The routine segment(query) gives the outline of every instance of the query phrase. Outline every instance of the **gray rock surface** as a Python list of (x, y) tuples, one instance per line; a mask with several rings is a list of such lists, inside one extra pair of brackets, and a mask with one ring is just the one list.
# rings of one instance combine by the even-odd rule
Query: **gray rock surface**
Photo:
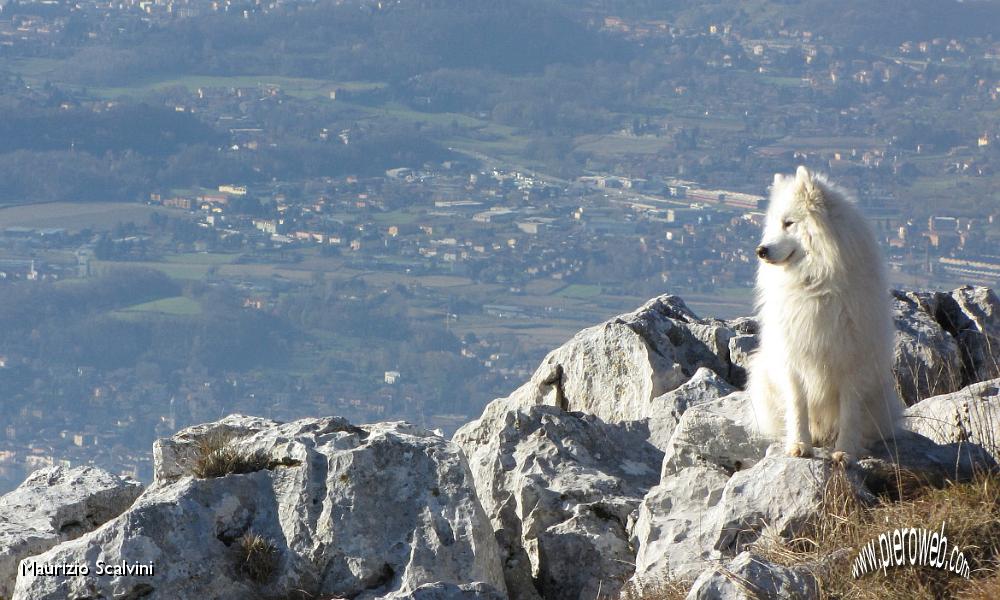
[(748, 469), (735, 473), (727, 483), (719, 503), (718, 532), (715, 549), (730, 556), (742, 551), (759, 536), (765, 526), (785, 538), (793, 538), (804, 530), (810, 521), (819, 515), (832, 467), (829, 460), (794, 458), (777, 454), (764, 458)]
[(636, 568), (632, 583), (642, 590), (669, 576), (684, 579), (696, 577), (719, 553), (713, 549), (718, 538), (719, 504), (730, 475), (715, 465), (696, 465), (683, 468), (666, 477), (644, 497), (632, 530), (632, 544), (637, 549)]
[(808, 600), (820, 597), (819, 582), (805, 569), (790, 568), (771, 563), (748, 552), (743, 552), (725, 566), (707, 570), (697, 578), (688, 595), (686, 600)]
[(122, 478), (94, 467), (79, 467), (71, 469), (51, 467), (34, 471), (18, 488), (0, 498), (0, 598), (9, 598), (12, 592), (19, 562), (24, 558), (44, 552), (57, 544), (77, 537), (94, 529), (125, 511), (142, 492), (143, 486), (138, 482)]
[(725, 380), (729, 372), (729, 341), (733, 334), (724, 321), (699, 319), (676, 296), (661, 296), (648, 302), (641, 308), (580, 332), (565, 344), (549, 353), (530, 379), (507, 398), (499, 399), (489, 404), (480, 419), (493, 420), (508, 410), (541, 404), (561, 407), (565, 410), (586, 412), (610, 423), (641, 420), (654, 415), (659, 410), (653, 400), (685, 383), (701, 367), (709, 369)]
[(740, 469), (749, 467), (764, 456), (768, 443), (754, 439), (750, 431), (752, 411), (747, 393), (739, 392), (718, 400), (697, 405), (684, 412), (667, 445), (661, 470), (661, 480), (644, 498), (632, 531), (632, 543), (636, 550), (636, 569), (631, 583), (641, 589), (665, 578), (693, 578), (720, 555), (714, 548), (719, 535), (720, 501), (731, 475)]
[[(614, 595), (627, 579), (640, 590), (665, 577), (698, 578), (689, 598), (815, 597), (815, 579), (805, 570), (779, 568), (742, 552), (764, 531), (789, 539), (817, 514), (833, 469), (826, 451), (811, 459), (787, 458), (754, 435), (754, 416), (746, 393), (734, 390), (745, 383), (748, 361), (757, 344), (758, 325), (751, 317), (727, 321), (697, 318), (677, 296), (660, 296), (635, 311), (582, 331), (547, 356), (528, 382), (508, 396), (488, 404), (481, 418), (462, 427), (451, 442), (403, 422), (354, 426), (339, 418), (307, 419), (288, 424), (237, 415), (180, 432), (154, 445), (154, 485), (127, 511), (92, 532), (99, 518), (77, 530), (72, 519), (38, 527), (70, 532), (43, 547), (22, 542), (17, 551), (48, 563), (155, 563), (156, 577), (19, 577), (14, 598), (214, 598), (287, 597), (294, 592), (331, 598), (456, 599), (572, 599)], [(950, 292), (895, 292), (896, 378), (901, 394), (910, 404), (897, 437), (875, 446), (846, 472), (859, 496), (893, 491), (901, 468), (931, 482), (969, 478), (979, 468), (997, 468), (1000, 379), (960, 388), (985, 377), (1000, 377), (1000, 302), (990, 289), (966, 287)], [(205, 447), (221, 444), (266, 457), (259, 470), (207, 480), (191, 476)], [(241, 537), (251, 531), (273, 542), (275, 572), (258, 583), (247, 576), (238, 555)], [(4, 515), (0, 503), (0, 543), (28, 530)], [(67, 498), (89, 487), (75, 483)]]
[(504, 600), (508, 597), (489, 585), (478, 582), (473, 584), (458, 585), (451, 583), (436, 583), (422, 585), (410, 594), (403, 596), (398, 596), (398, 600)]
[(942, 324), (945, 329), (953, 333), (962, 351), (963, 367), (963, 385), (1000, 377), (1000, 299), (992, 289), (984, 287), (965, 286), (952, 291), (949, 296), (952, 301), (944, 306), (944, 317)]
[(690, 379), (673, 390), (653, 399), (646, 420), (650, 433), (650, 443), (664, 451), (681, 417), (689, 408), (713, 401), (734, 392), (735, 388), (710, 369), (703, 367), (698, 369)]
[[(143, 597), (151, 599), (289, 597), (296, 589), (309, 596), (358, 598), (403, 597), (430, 583), (463, 585), (481, 582), (503, 593), (504, 583), (496, 542), (490, 524), (477, 499), (468, 465), (458, 447), (428, 432), (404, 423), (385, 423), (356, 427), (339, 418), (307, 419), (258, 429), (260, 419), (234, 417), (225, 420), (227, 426), (247, 432), (230, 440), (231, 447), (264, 452), (270, 456), (269, 468), (203, 480), (184, 475), (171, 482), (165, 478), (145, 493), (128, 511), (92, 532), (34, 558), (34, 562), (91, 564), (90, 577), (19, 576), (13, 598), (24, 600)], [(274, 553), (261, 559), (275, 571), (258, 582), (246, 574), (240, 551), (244, 534), (261, 535), (273, 544)], [(155, 564), (154, 576), (95, 576), (97, 562)], [(195, 443), (213, 427), (188, 428), (175, 437), (174, 443)]]
[(153, 447), (154, 471), (154, 483), (162, 483), (174, 481), (183, 476), (191, 474), (191, 469), (202, 442), (210, 438), (240, 438), (279, 425), (274, 421), (257, 417), (234, 414), (225, 417), (219, 421), (192, 426), (185, 429), (168, 438), (162, 438), (155, 441)]
[(928, 292), (894, 291), (896, 335), (896, 375), (901, 394), (909, 404), (931, 396), (952, 392), (972, 383), (1000, 377), (1000, 300), (991, 288), (966, 286), (949, 292)]
[(750, 363), (750, 358), (759, 345), (759, 337), (755, 334), (738, 334), (729, 339), (729, 354), (731, 362), (729, 381), (736, 385), (742, 387), (746, 385)]
[(769, 443), (753, 434), (753, 412), (748, 393), (737, 392), (720, 399), (693, 406), (683, 414), (666, 448), (661, 477), (667, 477), (685, 467), (697, 465), (712, 465), (731, 473), (750, 467), (764, 455)]
[(644, 498), (633, 531), (633, 544), (637, 548), (636, 571), (631, 582), (639, 588), (646, 588), (665, 578), (692, 578), (719, 559), (733, 556), (755, 541), (766, 526), (772, 533), (791, 539), (819, 515), (831, 468), (829, 460), (769, 456), (762, 458), (748, 469), (731, 475), (717, 465), (697, 464), (669, 472)]
[(939, 444), (969, 443), (979, 445), (991, 454), (995, 460), (1000, 460), (1000, 379), (994, 379), (970, 385), (959, 391), (926, 399), (904, 410), (902, 423), (905, 428), (928, 438)]
[(893, 291), (895, 329), (894, 354), (894, 369), (898, 389), (903, 400), (908, 405), (934, 395), (954, 391), (962, 385), (962, 363), (958, 342), (934, 318), (941, 313), (943, 293)]
[(634, 555), (626, 528), (630, 516), (650, 487), (657, 482), (662, 453), (646, 441), (648, 433), (633, 423), (609, 424), (591, 415), (565, 412), (555, 407), (539, 406), (508, 411), (495, 421), (481, 420), (457, 433), (454, 439), (467, 453), (483, 506), (492, 520), (503, 552), (508, 589), (512, 598), (595, 598), (599, 592), (612, 595), (631, 574)]

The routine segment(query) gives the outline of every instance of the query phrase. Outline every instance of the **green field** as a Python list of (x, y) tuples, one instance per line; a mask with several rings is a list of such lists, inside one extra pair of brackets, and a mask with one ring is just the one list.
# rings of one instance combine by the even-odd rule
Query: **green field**
[(155, 211), (163, 213), (165, 209), (136, 203), (96, 202), (52, 202), (0, 207), (0, 229), (17, 226), (36, 228), (62, 228), (73, 231), (89, 228), (100, 231), (111, 230), (117, 223), (133, 221), (137, 223), (145, 223)]
[(966, 175), (947, 174), (938, 176), (919, 176), (901, 195), (901, 204), (918, 214), (929, 211), (929, 207), (944, 207), (943, 199), (947, 199), (947, 215), (976, 216), (989, 213), (1000, 201), (1000, 175), (989, 175), (981, 177), (973, 177)]
[(686, 304), (700, 317), (735, 318), (743, 316), (751, 316), (754, 312), (753, 301), (754, 295), (751, 287), (733, 287), (731, 288), (719, 288), (710, 294), (692, 293), (685, 293), (683, 297)]
[(287, 95), (302, 98), (328, 97), (330, 92), (334, 90), (364, 91), (383, 87), (384, 83), (350, 81), (342, 82), (317, 79), (263, 75), (235, 76), (212, 76), (191, 75), (174, 78), (157, 79), (119, 87), (92, 87), (88, 90), (98, 97), (111, 98), (125, 95), (142, 94), (170, 88), (182, 87), (193, 93), (200, 88), (237, 88), (276, 87)]
[(92, 270), (97, 274), (117, 269), (142, 268), (158, 270), (172, 278), (180, 280), (203, 280), (209, 275), (210, 271), (224, 267), (236, 268), (241, 267), (253, 267), (257, 265), (230, 265), (241, 255), (237, 254), (187, 253), (167, 256), (161, 261), (118, 261), (96, 260), (91, 262)]
[(587, 135), (578, 137), (575, 141), (575, 150), (603, 156), (619, 156), (625, 154), (656, 154), (673, 147), (674, 143), (673, 139), (669, 137), (633, 136), (615, 134), (611, 135)]
[(762, 76), (763, 80), (774, 85), (785, 87), (806, 87), (808, 84), (802, 81), (802, 79), (798, 77)]
[(5, 61), (4, 66), (12, 72), (29, 79), (43, 78), (53, 72), (65, 60), (54, 58), (18, 58)]
[(92, 271), (98, 274), (118, 269), (143, 268), (159, 270), (171, 278), (183, 280), (200, 280), (205, 278), (210, 270), (214, 265), (143, 261), (108, 261), (96, 260), (91, 263)]
[(406, 211), (396, 211), (375, 213), (371, 216), (371, 220), (376, 223), (389, 226), (394, 225), (402, 225), (411, 224), (416, 221), (418, 215), (414, 213)]
[[(154, 77), (123, 86), (87, 87), (87, 91), (96, 97), (107, 98), (148, 93), (170, 88), (182, 87), (193, 93), (199, 88), (248, 88), (276, 86), (289, 96), (305, 98), (328, 97), (332, 90), (363, 91), (377, 89), (385, 86), (383, 82), (363, 81), (336, 81), (312, 78), (290, 77), (262, 74), (229, 76), (191, 75), (176, 77)], [(29, 80), (38, 81), (50, 80), (65, 61), (60, 59), (40, 58), (24, 58), (5, 61), (4, 65), (11, 71)], [(83, 88), (68, 82), (57, 82), (68, 87)]]
[(375, 107), (352, 103), (344, 101), (343, 106), (356, 109), (373, 117), (389, 117), (413, 123), (420, 123), (442, 127), (454, 125), (473, 132), (471, 136), (464, 134), (460, 137), (444, 140), (447, 145), (455, 147), (460, 150), (501, 154), (505, 156), (518, 156), (522, 153), (530, 138), (517, 132), (515, 128), (464, 114), (449, 112), (423, 112), (415, 110), (398, 103), (391, 102)]
[(513, 133), (511, 128), (475, 118), (464, 114), (445, 112), (423, 112), (414, 110), (404, 105), (394, 102), (389, 102), (375, 108), (360, 105), (356, 108), (364, 109), (376, 114), (395, 117), (403, 120), (418, 121), (434, 125), (447, 126), (454, 123), (462, 127), (473, 128), (488, 127), (496, 133), (503, 135)]
[(187, 253), (164, 256), (164, 262), (183, 265), (213, 265), (230, 264), (236, 261), (242, 255), (238, 254), (227, 254), (201, 252), (197, 253)]
[(114, 311), (115, 316), (128, 319), (139, 318), (149, 315), (186, 316), (193, 316), (201, 314), (202, 310), (200, 305), (193, 299), (183, 296), (177, 296), (139, 304)]
[(600, 285), (575, 284), (571, 284), (554, 293), (557, 296), (566, 298), (587, 299), (596, 297), (602, 294), (602, 289)]

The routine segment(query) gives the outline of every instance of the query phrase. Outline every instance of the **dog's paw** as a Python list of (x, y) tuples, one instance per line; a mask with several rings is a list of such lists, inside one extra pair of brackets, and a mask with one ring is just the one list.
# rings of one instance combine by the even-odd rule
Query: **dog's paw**
[(785, 450), (786, 455), (790, 457), (808, 457), (812, 456), (813, 450), (810, 444), (802, 442), (793, 442), (786, 445)]
[(843, 450), (835, 450), (831, 455), (831, 459), (833, 463), (846, 467), (855, 463), (855, 458), (853, 454)]

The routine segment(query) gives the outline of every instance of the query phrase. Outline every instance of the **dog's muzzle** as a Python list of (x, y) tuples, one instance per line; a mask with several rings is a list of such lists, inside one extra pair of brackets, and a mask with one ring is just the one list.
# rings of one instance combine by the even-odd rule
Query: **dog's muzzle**
[(761, 245), (756, 248), (756, 253), (757, 257), (763, 260), (768, 260), (769, 256), (769, 247)]

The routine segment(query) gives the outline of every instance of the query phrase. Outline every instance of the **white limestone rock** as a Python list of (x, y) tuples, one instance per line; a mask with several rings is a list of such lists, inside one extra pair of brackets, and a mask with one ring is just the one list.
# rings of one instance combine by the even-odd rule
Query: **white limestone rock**
[(650, 443), (664, 451), (682, 415), (691, 407), (701, 405), (719, 399), (737, 390), (709, 368), (700, 367), (690, 379), (675, 389), (652, 399), (647, 421), (650, 432)]
[(820, 514), (827, 483), (831, 474), (831, 461), (820, 458), (810, 459), (788, 457), (779, 454), (766, 457), (748, 469), (735, 473), (727, 483), (721, 498), (716, 542), (714, 548), (724, 554), (731, 556), (743, 550), (757, 539), (765, 526), (783, 537), (791, 538), (802, 532), (809, 522)]
[[(630, 584), (641, 590), (655, 587), (656, 581), (668, 578), (693, 578), (716, 561), (734, 555), (755, 539), (765, 524), (772, 524), (777, 535), (792, 536), (817, 514), (831, 470), (829, 458), (808, 459), (767, 456), (768, 449), (776, 448), (753, 434), (753, 416), (747, 393), (737, 392), (718, 400), (694, 406), (684, 413), (667, 447), (659, 483), (645, 496), (632, 529), (632, 543), (636, 550), (636, 569)], [(855, 474), (850, 479), (859, 493), (865, 494)]]
[(1000, 377), (1000, 299), (992, 289), (980, 286), (965, 286), (952, 291), (950, 295), (953, 303), (945, 305), (943, 325), (946, 329), (953, 332), (962, 351), (963, 367), (965, 371), (964, 384), (972, 383)]
[(19, 562), (24, 558), (44, 552), (57, 544), (77, 537), (94, 529), (125, 511), (142, 492), (143, 486), (135, 481), (122, 478), (95, 467), (80, 467), (69, 469), (61, 467), (51, 467), (34, 471), (18, 488), (0, 498), (0, 598), (9, 598), (12, 592)]
[[(656, 582), (666, 579), (692, 579), (722, 560), (737, 555), (758, 539), (766, 527), (771, 534), (790, 539), (803, 532), (821, 513), (824, 495), (833, 468), (828, 458), (807, 459), (768, 455), (747, 470), (730, 475), (718, 466), (705, 464), (685, 466), (667, 476), (644, 497), (633, 532), (633, 544), (637, 547), (636, 570), (630, 582), (638, 590), (655, 589)], [(859, 473), (850, 471), (847, 480), (864, 501), (872, 497), (861, 485)]]
[(979, 445), (992, 455), (994, 459), (1000, 461), (1000, 378), (973, 384), (954, 393), (928, 398), (906, 409), (903, 415), (902, 423), (905, 428), (929, 438), (938, 444), (968, 443)]
[(630, 517), (650, 487), (657, 482), (662, 453), (646, 441), (647, 431), (633, 423), (609, 424), (591, 415), (565, 412), (555, 407), (538, 406), (506, 412), (493, 422), (482, 419), (456, 433), (454, 440), (467, 452), (481, 501), (495, 528), (502, 550), (509, 594), (513, 598), (579, 599), (614, 593), (631, 574), (634, 555), (626, 528)]
[(278, 425), (276, 421), (257, 417), (234, 414), (225, 417), (219, 421), (192, 426), (178, 432), (169, 438), (162, 438), (155, 441), (153, 447), (154, 471), (154, 483), (158, 483), (174, 481), (185, 475), (191, 475), (191, 467), (198, 453), (200, 442), (211, 436), (227, 437), (233, 439), (241, 438)]
[(723, 398), (691, 407), (683, 414), (666, 448), (662, 472), (662, 477), (667, 477), (686, 467), (698, 465), (714, 465), (729, 473), (748, 468), (763, 457), (770, 442), (754, 435), (754, 418), (749, 396), (746, 392), (735, 392)]
[(755, 334), (739, 334), (732, 337), (729, 341), (729, 354), (731, 363), (729, 380), (734, 384), (742, 387), (746, 385), (750, 363), (750, 359), (753, 353), (759, 347), (759, 337)]
[(895, 333), (894, 348), (894, 374), (900, 395), (906, 404), (910, 405), (924, 398), (956, 390), (961, 386), (962, 376), (961, 356), (958, 343), (936, 320), (935, 316), (941, 314), (942, 293), (893, 291)]
[(696, 577), (718, 553), (713, 548), (718, 535), (719, 503), (730, 475), (715, 465), (696, 465), (685, 467), (665, 478), (646, 495), (640, 507), (632, 532), (632, 544), (637, 549), (636, 570), (631, 583), (639, 589), (645, 589), (666, 576), (684, 579)]
[(723, 567), (710, 568), (701, 574), (696, 580), (687, 596), (688, 600), (808, 600), (820, 598), (819, 581), (805, 569), (786, 567), (769, 562), (748, 552), (743, 552)]
[(508, 397), (496, 400), (486, 407), (481, 419), (493, 421), (509, 410), (541, 404), (561, 407), (565, 410), (586, 412), (610, 423), (648, 419), (657, 412), (656, 398), (679, 387), (702, 367), (712, 370), (724, 381), (729, 372), (729, 341), (733, 334), (724, 321), (699, 319), (676, 296), (661, 296), (650, 301), (634, 312), (621, 315), (604, 323), (581, 331), (565, 344), (549, 353), (529, 380)]
[(769, 444), (752, 433), (753, 412), (746, 392), (737, 392), (720, 399), (695, 405), (684, 412), (666, 447), (660, 481), (644, 498), (632, 531), (632, 543), (636, 550), (636, 570), (630, 583), (638, 589), (645, 589), (664, 578), (693, 578), (721, 555), (715, 547), (719, 536), (723, 494), (733, 473), (751, 467), (765, 456)]
[(438, 582), (421, 586), (411, 593), (401, 596), (393, 596), (394, 600), (505, 600), (507, 596), (498, 592), (495, 588), (480, 582), (469, 584), (458, 585), (451, 583), (442, 583)]
[(907, 405), (932, 396), (953, 392), (972, 383), (1000, 377), (1000, 300), (991, 288), (966, 286), (949, 292), (930, 292), (894, 291), (894, 318), (896, 326), (895, 369), (898, 387)]
[[(481, 582), (503, 594), (505, 590), (498, 550), (490, 524), (477, 499), (471, 474), (460, 448), (424, 430), (405, 423), (383, 423), (356, 427), (339, 418), (318, 418), (270, 426), (231, 441), (235, 447), (269, 454), (270, 468), (211, 479), (196, 479), (186, 474), (171, 482), (164, 478), (140, 498), (131, 509), (94, 532), (58, 546), (32, 560), (50, 563), (82, 563), (91, 565), (90, 577), (19, 576), (13, 598), (21, 600), (63, 599), (73, 597), (142, 597), (150, 599), (288, 597), (297, 590), (308, 596), (366, 598), (405, 596), (430, 583), (463, 585)], [(240, 538), (249, 531), (265, 537), (275, 546), (273, 575), (258, 583), (241, 570)], [(94, 566), (99, 559), (107, 563), (155, 564), (154, 576), (94, 576)], [(187, 429), (175, 443), (194, 441), (198, 436)]]

